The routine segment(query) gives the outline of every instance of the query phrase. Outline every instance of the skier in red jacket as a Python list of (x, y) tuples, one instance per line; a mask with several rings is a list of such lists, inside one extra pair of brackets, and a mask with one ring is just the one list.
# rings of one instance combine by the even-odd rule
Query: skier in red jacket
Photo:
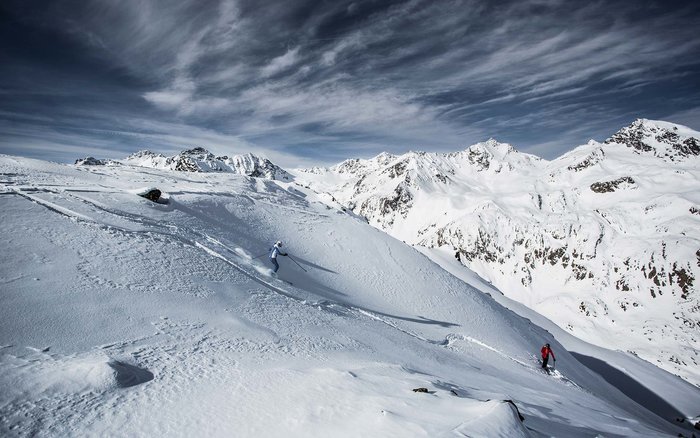
[(554, 354), (550, 347), (550, 343), (546, 343), (541, 349), (542, 363), (542, 367), (543, 369), (547, 369), (547, 365), (549, 356), (551, 354), (554, 364), (556, 361), (556, 359)]

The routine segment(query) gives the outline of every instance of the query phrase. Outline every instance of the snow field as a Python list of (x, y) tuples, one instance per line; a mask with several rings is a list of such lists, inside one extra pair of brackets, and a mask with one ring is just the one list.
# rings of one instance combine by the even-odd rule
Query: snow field
[[(309, 191), (288, 189), (289, 185), (231, 175), (200, 175), (111, 167), (89, 170), (0, 156), (2, 239), (8, 249), (1, 254), (0, 337), (0, 434), (4, 436), (66, 436), (70, 435), (171, 436), (570, 436), (613, 435), (656, 436), (683, 430), (635, 403), (580, 363), (544, 330), (499, 305), (492, 298), (451, 275), (413, 249), (341, 211), (328, 208)], [(265, 252), (278, 237), (304, 270), (283, 256), (278, 278), (270, 276)], [(534, 356), (544, 341), (554, 345), (561, 379), (541, 372)], [(171, 195), (168, 205), (155, 204), (133, 195), (132, 191), (154, 186)], [(521, 424), (507, 399), (513, 400), (527, 420)], [(434, 394), (413, 393), (415, 387), (426, 387)]]

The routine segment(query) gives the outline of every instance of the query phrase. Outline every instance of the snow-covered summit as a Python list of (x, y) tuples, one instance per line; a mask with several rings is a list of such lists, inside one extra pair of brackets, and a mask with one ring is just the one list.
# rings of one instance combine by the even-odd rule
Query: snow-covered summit
[(523, 172), (536, 165), (542, 160), (534, 155), (523, 153), (515, 149), (512, 145), (505, 143), (501, 143), (494, 139), (490, 139), (485, 142), (475, 144), (471, 146), (465, 151), (468, 161), (480, 171), (490, 170), (493, 172), (498, 173), (504, 170), (511, 171), (515, 170)]
[(287, 172), (267, 159), (248, 153), (243, 155), (225, 156), (216, 156), (202, 147), (196, 147), (169, 157), (146, 150), (136, 152), (122, 161), (126, 164), (144, 167), (190, 172), (220, 172), (231, 173), (263, 178), (289, 180), (290, 176)]
[(630, 125), (623, 128), (605, 141), (606, 145), (614, 143), (624, 145), (632, 149), (636, 154), (652, 154), (667, 161), (677, 161), (700, 156), (700, 134), (685, 126), (667, 122), (644, 119), (637, 119)]

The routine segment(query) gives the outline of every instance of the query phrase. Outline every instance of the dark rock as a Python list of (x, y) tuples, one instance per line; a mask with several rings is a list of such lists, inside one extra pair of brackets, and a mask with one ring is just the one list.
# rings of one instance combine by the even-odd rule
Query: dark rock
[(158, 202), (160, 200), (161, 194), (162, 194), (160, 190), (156, 189), (152, 189), (147, 192), (139, 195), (154, 202)]
[(87, 157), (85, 158), (77, 159), (75, 162), (76, 165), (88, 165), (92, 166), (99, 165), (104, 165), (106, 164), (105, 160), (95, 159), (97, 158), (91, 157)]
[(511, 400), (504, 400), (505, 403), (508, 403), (512, 405), (515, 409), (521, 422), (523, 422), (525, 421), (525, 417), (520, 413), (518, 408), (516, 404)]
[(591, 184), (590, 189), (597, 193), (604, 193), (613, 192), (617, 189), (619, 189), (622, 184), (634, 185), (635, 183), (634, 179), (628, 176), (625, 176), (612, 181), (602, 182), (598, 182)]
[(577, 164), (568, 166), (567, 169), (573, 171), (578, 172), (593, 166), (598, 163), (602, 161), (605, 156), (605, 152), (601, 149), (597, 149), (593, 152), (583, 160)]

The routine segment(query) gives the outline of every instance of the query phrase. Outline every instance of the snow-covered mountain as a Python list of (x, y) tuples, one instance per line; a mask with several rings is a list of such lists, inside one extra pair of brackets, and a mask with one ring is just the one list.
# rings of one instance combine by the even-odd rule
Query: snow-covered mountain
[(639, 119), (602, 143), (592, 141), (550, 162), (518, 151), (511, 146), (492, 140), (449, 154), (411, 152), (400, 156), (382, 154), (370, 160), (349, 160), (335, 166), (296, 171), (298, 182), (326, 195), (331, 204), (336, 203), (366, 217), (369, 223), (406, 242), (425, 247), (450, 249), (456, 258), (511, 297), (540, 312), (576, 336), (605, 347), (628, 351), (700, 385), (700, 297), (697, 284), (700, 273), (700, 134), (682, 125)]
[[(421, 249), (456, 272), (454, 276), (419, 252), (340, 209), (329, 207), (323, 197), (294, 183), (220, 172), (183, 173), (128, 165), (110, 166), (63, 165), (0, 155), (0, 238), (4, 244), (0, 257), (0, 436), (287, 436), (291, 437), (440, 436), (450, 435), (487, 437), (692, 436), (688, 420), (699, 415), (700, 389), (629, 354), (596, 348), (552, 326), (533, 311), (512, 305), (522, 317), (500, 305), (507, 299), (457, 264), (449, 251)], [(281, 257), (278, 275), (272, 275), (266, 256), (270, 243), (281, 238), (290, 257)], [(556, 354), (556, 370), (542, 371), (536, 357), (544, 342), (550, 342)], [(532, 161), (496, 144), (484, 147), (513, 164)], [(159, 187), (168, 203), (154, 203), (137, 195), (146, 187)]]
[(243, 155), (225, 156), (216, 156), (200, 146), (184, 151), (174, 156), (169, 157), (146, 150), (138, 151), (120, 162), (136, 166), (191, 172), (225, 172), (269, 179), (289, 180), (290, 176), (287, 172), (267, 159), (248, 153)]

